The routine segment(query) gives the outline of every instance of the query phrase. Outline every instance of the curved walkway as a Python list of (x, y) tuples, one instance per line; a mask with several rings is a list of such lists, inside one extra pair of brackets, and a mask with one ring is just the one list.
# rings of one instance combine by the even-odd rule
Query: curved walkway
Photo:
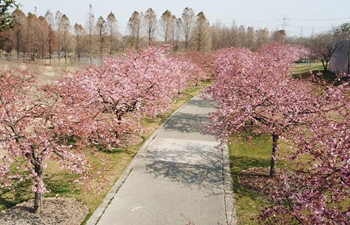
[(205, 127), (209, 120), (208, 114), (216, 109), (212, 102), (196, 97), (173, 114), (152, 136), (144, 145), (127, 169), (108, 194), (100, 206), (91, 217), (87, 225), (184, 225), (189, 224), (194, 225), (236, 225), (231, 178), (230, 174), (227, 147), (216, 148), (219, 144), (212, 135), (205, 134)]

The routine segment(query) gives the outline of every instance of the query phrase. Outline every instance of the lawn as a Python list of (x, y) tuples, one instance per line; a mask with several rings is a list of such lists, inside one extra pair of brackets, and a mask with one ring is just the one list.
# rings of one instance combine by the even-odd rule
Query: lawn
[[(261, 195), (249, 190), (242, 186), (239, 180), (239, 174), (243, 171), (252, 168), (268, 168), (270, 165), (270, 161), (272, 146), (272, 139), (270, 135), (256, 136), (252, 135), (253, 139), (248, 140), (249, 133), (238, 138), (232, 137), (229, 143), (228, 142), (231, 175), (233, 180), (233, 185), (237, 217), (239, 224), (258, 224), (258, 221), (250, 219), (258, 216), (262, 207), (269, 205), (267, 196)], [(288, 147), (281, 139), (279, 147), (280, 147), (280, 154), (284, 153)], [(277, 168), (284, 168), (287, 163), (286, 161), (281, 161), (277, 163)]]
[(292, 71), (294, 77), (303, 78), (307, 78), (311, 75), (309, 75), (309, 71), (311, 71), (315, 74), (319, 72), (323, 73), (322, 74), (321, 78), (325, 79), (326, 82), (330, 83), (334, 81), (336, 77), (336, 75), (332, 72), (328, 71), (324, 71), (324, 70), (323, 66), (321, 62), (314, 62), (316, 63), (306, 64), (307, 63), (296, 64), (293, 66)]

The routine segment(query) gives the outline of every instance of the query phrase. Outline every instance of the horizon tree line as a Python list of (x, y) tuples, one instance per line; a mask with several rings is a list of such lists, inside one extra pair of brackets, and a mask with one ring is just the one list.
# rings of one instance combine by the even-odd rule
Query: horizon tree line
[[(227, 26), (221, 22), (217, 22), (211, 25), (203, 11), (197, 14), (190, 8), (186, 7), (183, 11), (181, 17), (176, 17), (171, 11), (167, 10), (159, 17), (151, 7), (144, 12), (134, 11), (127, 22), (127, 34), (123, 35), (120, 32), (117, 17), (111, 12), (105, 17), (95, 17), (92, 5), (90, 4), (85, 25), (71, 22), (68, 16), (60, 11), (54, 13), (49, 10), (42, 16), (38, 16), (30, 12), (26, 14), (18, 8), (12, 12), (16, 26), (12, 29), (0, 32), (0, 39), (4, 40), (0, 46), (1, 50), (18, 58), (27, 58), (33, 60), (37, 58), (50, 58), (50, 64), (53, 57), (67, 61), (69, 56), (79, 60), (83, 57), (89, 58), (90, 62), (95, 58), (114, 55), (129, 49), (139, 51), (149, 46), (155, 46), (163, 44), (169, 44), (173, 52), (190, 51), (196, 51), (206, 53), (227, 47), (245, 47), (252, 50), (256, 50), (263, 46), (274, 42), (285, 43), (297, 43), (312, 49), (315, 58), (328, 63), (328, 58), (316, 52), (315, 48), (319, 51), (319, 44), (333, 45), (333, 40), (329, 40), (328, 36), (334, 36), (336, 32), (332, 31), (309, 38), (298, 38), (288, 37), (284, 30), (269, 31), (265, 28), (256, 30), (251, 26), (247, 27), (239, 26), (233, 21), (231, 26)], [(327, 41), (323, 40), (327, 36)]]

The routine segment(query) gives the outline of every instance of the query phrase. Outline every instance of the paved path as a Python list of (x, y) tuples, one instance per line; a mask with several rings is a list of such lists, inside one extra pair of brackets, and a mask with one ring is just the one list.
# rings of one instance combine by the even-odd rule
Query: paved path
[(210, 135), (204, 133), (208, 118), (208, 113), (215, 110), (213, 103), (196, 97), (178, 111), (159, 129), (153, 135), (144, 145), (123, 175), (114, 186), (106, 197), (103, 204), (97, 209), (87, 224), (92, 225), (180, 225), (192, 224), (199, 225), (235, 224), (233, 201), (232, 184), (229, 171), (227, 146), (217, 149), (219, 143)]

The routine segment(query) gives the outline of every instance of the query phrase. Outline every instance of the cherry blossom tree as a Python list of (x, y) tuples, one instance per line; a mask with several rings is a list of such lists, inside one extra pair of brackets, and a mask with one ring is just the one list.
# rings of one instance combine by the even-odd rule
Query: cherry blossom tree
[(192, 70), (194, 70), (189, 78), (189, 80), (190, 80), (194, 81), (196, 85), (197, 84), (202, 80), (204, 80), (210, 78), (215, 74), (216, 70), (216, 68), (214, 63), (214, 59), (211, 54), (202, 53), (195, 51), (187, 51), (183, 53), (176, 53), (172, 55), (186, 64), (191, 65)]
[(249, 121), (254, 124), (255, 130), (258, 134), (269, 133), (272, 137), (272, 151), (270, 171), (270, 177), (275, 176), (275, 166), (277, 158), (278, 146), (278, 142), (281, 136), (290, 131), (291, 127), (301, 124), (307, 124), (309, 119), (309, 114), (316, 112), (316, 108), (305, 103), (313, 100), (313, 90), (311, 84), (303, 81), (293, 79), (291, 75), (291, 64), (303, 54), (304, 50), (296, 46), (275, 44), (261, 48), (258, 52), (251, 52), (250, 50), (241, 48), (236, 49), (228, 48), (215, 53), (216, 62), (218, 69), (214, 84), (206, 91), (219, 105), (217, 112), (212, 115), (213, 122), (212, 131), (219, 131), (217, 136), (225, 141), (234, 133), (240, 133)]
[[(33, 181), (33, 191), (35, 195), (34, 207), (35, 213), (40, 213), (42, 206), (41, 204), (42, 194), (48, 192), (44, 185), (42, 177), (44, 169), (47, 165), (48, 160), (56, 160), (60, 162), (60, 165), (75, 173), (83, 174), (85, 167), (85, 158), (81, 146), (86, 146), (79, 143), (78, 138), (74, 144), (69, 141), (71, 137), (77, 133), (75, 127), (85, 119), (79, 114), (80, 110), (76, 110), (76, 105), (64, 99), (58, 94), (54, 99), (52, 90), (46, 91), (37, 85), (35, 76), (29, 71), (18, 70), (14, 72), (5, 72), (1, 74), (0, 109), (0, 167), (1, 187), (7, 187), (11, 186), (11, 180), (15, 178), (22, 180), (25, 175), (21, 173), (14, 174), (10, 173), (10, 165), (14, 163), (29, 172), (29, 176)], [(25, 162), (22, 162), (21, 158), (25, 158)]]
[[(132, 52), (116, 59), (109, 58), (104, 60), (103, 66), (91, 66), (85, 70), (74, 75), (76, 80), (71, 83), (86, 87), (92, 94), (90, 96), (96, 99), (95, 101), (100, 103), (104, 112), (114, 115), (119, 125), (123, 124), (123, 118), (126, 124), (136, 120), (142, 116), (155, 116), (170, 109), (173, 97), (180, 91), (187, 87), (187, 84), (191, 82), (191, 79), (197, 79), (196, 74), (204, 73), (195, 64), (176, 58), (167, 57), (164, 52), (167, 46), (161, 47), (151, 47), (144, 51), (139, 53)], [(131, 121), (127, 121), (128, 115), (132, 115)]]
[(29, 172), (29, 176), (33, 181), (33, 191), (35, 194), (34, 209), (37, 214), (42, 210), (42, 195), (48, 192), (42, 178), (43, 172), (49, 161), (58, 161), (61, 166), (83, 178), (87, 177), (89, 166), (86, 156), (102, 148), (111, 149), (118, 146), (120, 136), (126, 132), (136, 132), (140, 130), (139, 124), (142, 116), (155, 116), (170, 109), (172, 104), (172, 99), (178, 92), (193, 82), (191, 78), (192, 74), (201, 72), (196, 64), (168, 56), (164, 52), (167, 46), (157, 48), (153, 47), (139, 53), (132, 52), (116, 59), (106, 59), (101, 66), (92, 66), (75, 73), (69, 72), (54, 84), (46, 85), (40, 85), (33, 74), (29, 71), (18, 70), (14, 72), (4, 72), (0, 76), (0, 187), (11, 187), (13, 178), (21, 180), (28, 175), (11, 171), (11, 165), (15, 165), (24, 169)]
[(328, 85), (317, 97), (317, 101), (320, 107), (325, 113), (315, 119), (312, 125), (305, 130), (300, 130), (299, 134), (294, 136), (292, 140), (295, 151), (289, 158), (294, 169), (294, 173), (290, 176), (286, 174), (281, 174), (272, 192), (271, 197), (274, 205), (263, 209), (259, 219), (261, 223), (268, 224), (347, 224), (350, 217), (350, 207), (349, 203), (350, 187), (350, 154), (349, 149), (350, 145), (349, 120), (350, 100), (348, 95), (350, 86), (346, 83), (338, 86)]
[(306, 80), (300, 80), (292, 79), (290, 72), (290, 63), (296, 60), (298, 55), (304, 51), (294, 46), (276, 45), (261, 48), (257, 53), (253, 53), (246, 49), (225, 49), (216, 54), (217, 60), (218, 72), (215, 83), (208, 91), (219, 104), (218, 112), (213, 114), (214, 128), (220, 131), (218, 136), (226, 140), (233, 133), (240, 133), (248, 121), (252, 121), (257, 133), (267, 133), (273, 136), (273, 152), (271, 160), (271, 168), (274, 164), (279, 137), (284, 137), (291, 147), (290, 151), (284, 156), (289, 162), (290, 169), (275, 175), (275, 182), (270, 191), (271, 206), (263, 209), (259, 217), (259, 222), (263, 224), (347, 224), (350, 216), (349, 211), (350, 178), (349, 169), (350, 162), (349, 147), (349, 115), (350, 110), (349, 87), (348, 83), (338, 85), (328, 84), (317, 77), (321, 74), (312, 75), (313, 83)]

